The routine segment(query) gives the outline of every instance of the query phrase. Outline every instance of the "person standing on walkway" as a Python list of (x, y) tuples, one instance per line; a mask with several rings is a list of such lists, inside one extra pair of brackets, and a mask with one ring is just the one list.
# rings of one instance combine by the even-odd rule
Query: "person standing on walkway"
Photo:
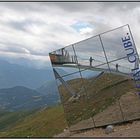
[(89, 58), (90, 66), (92, 66), (92, 61), (95, 60), (91, 57)]
[(117, 63), (116, 66), (116, 72), (120, 71), (118, 69), (119, 65)]

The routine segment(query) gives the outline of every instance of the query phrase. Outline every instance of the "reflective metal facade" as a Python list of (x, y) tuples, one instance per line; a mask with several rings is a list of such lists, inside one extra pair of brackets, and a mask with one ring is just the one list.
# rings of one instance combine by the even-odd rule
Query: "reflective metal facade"
[[(107, 125), (116, 123), (135, 119), (140, 118), (140, 102), (138, 92), (139, 88), (136, 88), (136, 77), (138, 78), (139, 59), (135, 44), (128, 24), (123, 26), (87, 39), (55, 51), (49, 54), (52, 65), (58, 86), (62, 103), (64, 107), (64, 110), (68, 125), (71, 131)], [(134, 74), (133, 69), (137, 69), (136, 70)]]

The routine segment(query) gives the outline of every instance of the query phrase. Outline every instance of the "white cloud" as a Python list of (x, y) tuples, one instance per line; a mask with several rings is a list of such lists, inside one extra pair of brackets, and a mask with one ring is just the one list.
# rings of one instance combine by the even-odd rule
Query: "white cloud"
[(87, 28), (81, 28), (80, 30), (80, 34), (83, 35), (91, 35), (93, 31), (93, 29), (89, 27), (85, 27)]
[[(98, 3), (39, 3), (1, 3), (0, 8), (0, 50), (3, 54), (13, 57), (11, 54), (12, 53), (18, 57), (20, 57), (19, 52), (25, 57), (28, 55), (36, 57), (39, 59), (39, 56), (45, 58), (48, 54), (48, 53), (52, 51), (76, 42), (86, 38), (125, 24), (130, 24), (139, 53), (140, 51), (140, 46), (139, 48), (140, 43), (139, 36), (140, 29), (139, 28), (140, 18), (139, 14), (140, 10), (140, 3), (103, 3)], [(72, 26), (78, 21), (84, 22), (90, 25), (89, 27), (81, 28), (78, 33)]]

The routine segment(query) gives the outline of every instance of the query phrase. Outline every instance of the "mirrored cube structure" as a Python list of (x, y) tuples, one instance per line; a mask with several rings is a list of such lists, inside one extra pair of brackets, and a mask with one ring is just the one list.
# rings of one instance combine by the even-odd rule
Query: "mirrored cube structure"
[(53, 69), (54, 73), (57, 83), (66, 118), (70, 131), (85, 129), (95, 127), (103, 126), (136, 119), (140, 118), (140, 108), (139, 89), (138, 83), (140, 79), (139, 74), (139, 58), (133, 38), (130, 29), (129, 25), (125, 25), (120, 27), (100, 34), (90, 38), (86, 39), (50, 53), (49, 54)]

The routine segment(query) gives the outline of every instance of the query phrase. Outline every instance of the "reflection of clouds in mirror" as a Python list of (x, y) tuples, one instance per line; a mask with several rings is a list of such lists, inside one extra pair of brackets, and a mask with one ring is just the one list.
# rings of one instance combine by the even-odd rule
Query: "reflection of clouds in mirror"
[(64, 67), (58, 68), (60, 67), (54, 67), (58, 72), (62, 70), (66, 72), (64, 73), (71, 74), (69, 73), (74, 73), (75, 72), (80, 70), (78, 68), (74, 68)]
[(82, 51), (87, 52), (93, 51), (92, 52), (98, 51), (96, 52), (101, 51), (103, 51), (99, 38), (100, 37), (93, 37), (91, 38), (90, 38), (86, 40), (81, 41), (77, 43), (75, 43), (75, 46), (74, 44), (76, 50), (78, 51), (76, 52), (84, 52)]
[(101, 73), (103, 72), (100, 71), (96, 71), (90, 70), (86, 70), (81, 72), (83, 78), (91, 78), (96, 77)]
[(74, 79), (81, 78), (79, 71), (78, 73), (67, 76), (63, 77), (64, 80), (67, 81)]
[[(102, 35), (103, 47), (104, 45), (105, 51), (106, 53), (109, 61), (111, 61), (111, 60), (123, 57), (126, 55), (126, 52), (122, 45), (121, 39), (123, 36), (124, 34), (125, 36), (128, 31), (123, 32), (122, 34), (118, 34), (112, 33), (112, 35), (111, 33), (112, 37), (110, 35), (110, 38), (108, 35), (109, 33)], [(134, 48), (134, 49), (136, 53), (135, 46)], [(134, 47), (134, 44), (133, 45)]]

